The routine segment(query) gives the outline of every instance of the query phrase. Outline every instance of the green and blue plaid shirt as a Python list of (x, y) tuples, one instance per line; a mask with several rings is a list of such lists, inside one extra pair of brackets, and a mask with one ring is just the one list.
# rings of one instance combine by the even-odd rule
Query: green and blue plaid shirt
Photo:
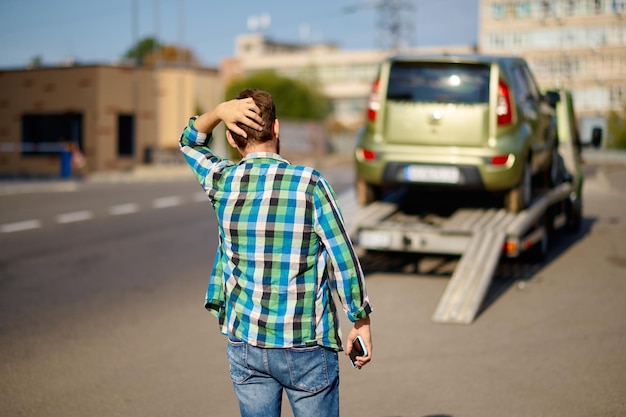
[(320, 173), (312, 168), (293, 165), (278, 155), (271, 153), (250, 153), (238, 163), (217, 157), (209, 147), (212, 137), (196, 131), (193, 117), (180, 137), (180, 148), (187, 162), (206, 193), (216, 212), (219, 231), (219, 244), (206, 295), (206, 308), (218, 318), (223, 334), (230, 333), (249, 344), (269, 348), (280, 348), (317, 344), (338, 350), (342, 348), (339, 322), (332, 294), (336, 292), (350, 321), (365, 318), (372, 311), (366, 291), (361, 267), (345, 229), (334, 191)]

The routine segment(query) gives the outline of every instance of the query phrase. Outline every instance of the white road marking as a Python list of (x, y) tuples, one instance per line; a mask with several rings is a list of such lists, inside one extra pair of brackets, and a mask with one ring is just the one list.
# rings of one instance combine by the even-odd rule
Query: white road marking
[[(39, 228), (43, 226), (42, 220), (33, 219), (0, 225), (0, 233), (11, 233)], [(94, 219), (94, 212), (87, 210), (63, 213), (56, 216), (56, 222), (60, 224), (64, 224), (89, 220)], [(109, 214), (113, 216), (134, 213), (140, 211), (140, 205), (136, 203), (123, 203), (125, 204), (114, 205), (109, 208)], [(183, 199), (179, 196), (167, 196), (153, 200), (152, 207), (156, 209), (171, 207), (183, 204)], [(203, 192), (198, 192), (191, 196), (192, 202), (207, 202), (207, 195)], [(343, 195), (338, 198), (341, 200)], [(348, 200), (350, 196), (348, 193)]]
[(42, 225), (41, 221), (35, 219), (33, 220), (29, 220), (11, 223), (5, 224), (0, 226), (0, 232), (5, 233), (9, 233), (27, 230), (34, 229), (41, 227)]
[(62, 223), (62, 224), (82, 221), (89, 220), (93, 218), (93, 212), (86, 210), (82, 210), (84, 211), (79, 211), (67, 213), (59, 214), (56, 218), (57, 223)]
[(178, 196), (170, 196), (166, 197), (163, 197), (155, 199), (152, 206), (157, 209), (170, 207), (180, 205), (181, 203), (181, 198)]
[(112, 215), (121, 215), (133, 213), (139, 211), (139, 205), (135, 203), (125, 203), (127, 204), (123, 204), (112, 206), (110, 207), (109, 212)]

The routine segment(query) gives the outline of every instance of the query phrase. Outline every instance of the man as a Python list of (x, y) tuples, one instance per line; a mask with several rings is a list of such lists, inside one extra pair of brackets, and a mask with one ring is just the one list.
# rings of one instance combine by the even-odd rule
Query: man
[[(359, 369), (371, 360), (370, 306), (360, 265), (345, 230), (333, 190), (321, 174), (312, 168), (293, 165), (279, 155), (279, 125), (271, 95), (261, 90), (243, 90), (237, 99), (222, 103), (208, 113), (191, 118), (180, 139), (181, 150), (196, 177), (205, 190), (218, 216), (219, 244), (207, 292), (206, 307), (218, 318), (222, 333), (228, 335), (227, 353), (234, 389), (239, 401), (241, 416), (280, 417), (282, 394), (285, 389), (295, 416), (339, 416), (339, 368), (337, 354), (342, 348), (341, 334), (332, 292), (335, 291), (348, 317), (355, 324), (347, 336), (346, 354), (352, 351), (352, 341), (360, 334), (369, 354), (355, 360)], [(225, 122), (227, 142), (239, 151), (242, 159), (239, 163), (219, 158), (210, 148), (211, 132), (221, 121)]]

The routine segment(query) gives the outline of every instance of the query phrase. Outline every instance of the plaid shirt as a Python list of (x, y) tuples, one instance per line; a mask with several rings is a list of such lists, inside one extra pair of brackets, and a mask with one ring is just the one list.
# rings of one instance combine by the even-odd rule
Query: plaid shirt
[(319, 172), (311, 168), (293, 165), (275, 153), (250, 153), (238, 163), (217, 157), (208, 146), (213, 137), (196, 131), (193, 117), (181, 135), (180, 148), (197, 179), (205, 190), (217, 216), (219, 232), (219, 244), (207, 291), (205, 307), (219, 319), (222, 333), (230, 333), (249, 344), (269, 348), (280, 348), (317, 344), (341, 351), (341, 333), (332, 293), (334, 289), (350, 321), (365, 318), (372, 311), (366, 291), (361, 267), (345, 229), (333, 190)]

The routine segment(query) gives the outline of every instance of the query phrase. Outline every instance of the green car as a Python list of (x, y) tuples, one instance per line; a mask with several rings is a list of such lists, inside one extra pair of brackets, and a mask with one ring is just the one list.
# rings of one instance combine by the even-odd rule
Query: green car
[(503, 205), (510, 211), (516, 212), (528, 207), (537, 188), (549, 186), (556, 181), (558, 156), (557, 149), (558, 143), (554, 104), (540, 91), (526, 62), (521, 57), (507, 56), (477, 55), (393, 56), (382, 62), (368, 101), (366, 122), (359, 134), (355, 151), (357, 198), (361, 204), (367, 204), (383, 198), (384, 191), (407, 185), (427, 187), (446, 191), (461, 190), (482, 190), (502, 196)]

